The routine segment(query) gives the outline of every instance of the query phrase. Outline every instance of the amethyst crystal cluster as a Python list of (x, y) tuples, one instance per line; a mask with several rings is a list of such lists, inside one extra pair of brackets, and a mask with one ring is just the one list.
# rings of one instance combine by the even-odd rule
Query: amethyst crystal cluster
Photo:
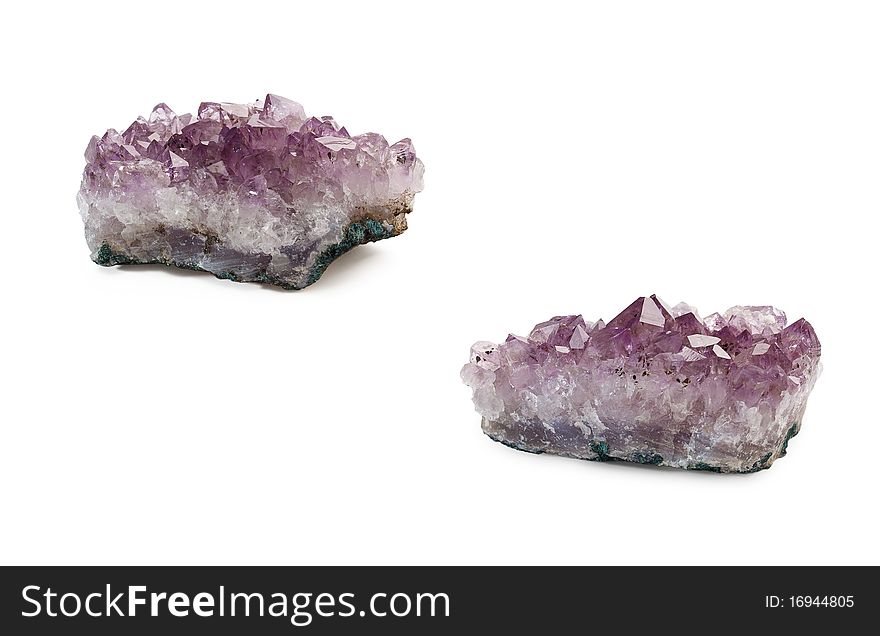
[(158, 104), (147, 119), (139, 118), (121, 134), (112, 129), (90, 141), (84, 154), (87, 162), (78, 199), (93, 260), (100, 265), (157, 263), (210, 272), (221, 278), (267, 283), (298, 290), (316, 281), (332, 260), (358, 244), (394, 236), (407, 229), (405, 215), (411, 211), (414, 195), (422, 189), (424, 168), (408, 138), (391, 145), (381, 135), (370, 133), (353, 136), (329, 117), (308, 118), (299, 103), (271, 94), (253, 105), (202, 102), (196, 115), (177, 115), (164, 104)]
[(511, 335), (502, 345), (479, 341), (471, 349), (471, 360), (462, 370), (462, 379), (471, 387), (484, 432), (492, 438), (520, 450), (550, 453), (590, 460), (617, 460), (723, 472), (751, 472), (766, 468), (786, 452), (787, 443), (799, 430), (807, 399), (820, 371), (820, 344), (811, 325), (802, 319), (787, 326), (784, 313), (772, 307), (736, 307), (701, 318), (695, 309), (683, 303), (669, 309), (657, 296), (639, 298), (607, 324), (585, 322), (580, 315), (556, 317), (535, 327), (527, 339)]

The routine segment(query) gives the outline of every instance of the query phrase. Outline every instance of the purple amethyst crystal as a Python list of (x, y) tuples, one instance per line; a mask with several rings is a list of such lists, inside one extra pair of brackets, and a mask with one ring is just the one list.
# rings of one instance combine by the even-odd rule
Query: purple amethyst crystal
[(299, 103), (271, 94), (253, 105), (202, 102), (196, 115), (176, 115), (166, 104), (158, 104), (147, 119), (139, 118), (122, 133), (112, 129), (90, 141), (85, 151), (86, 165), (78, 200), (93, 261), (101, 265), (157, 263), (208, 272), (225, 279), (272, 284), (296, 290), (315, 282), (333, 259), (359, 244), (395, 236), (405, 230), (415, 194), (422, 190), (424, 167), (408, 138), (391, 145), (381, 135), (370, 133), (353, 136), (329, 117), (307, 117)]
[(504, 343), (477, 342), (471, 349), (471, 360), (461, 371), (463, 381), (471, 387), (484, 432), (493, 439), (521, 450), (592, 460), (618, 460), (721, 472), (751, 472), (766, 468), (785, 453), (789, 440), (799, 431), (807, 400), (820, 371), (820, 344), (811, 325), (802, 319), (787, 325), (785, 313), (768, 306), (734, 307), (723, 313), (700, 318), (695, 309), (682, 303), (670, 309), (656, 296), (639, 298), (607, 324), (585, 322), (580, 315), (556, 317), (535, 327), (527, 339), (511, 335)]

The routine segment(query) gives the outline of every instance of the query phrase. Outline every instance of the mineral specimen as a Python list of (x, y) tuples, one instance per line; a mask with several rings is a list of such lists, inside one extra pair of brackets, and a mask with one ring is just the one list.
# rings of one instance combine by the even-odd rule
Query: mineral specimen
[(511, 334), (504, 343), (477, 342), (471, 349), (471, 360), (461, 371), (462, 380), (471, 387), (484, 432), (493, 439), (520, 450), (592, 460), (616, 460), (722, 472), (752, 472), (768, 467), (786, 452), (788, 441), (799, 431), (807, 400), (820, 371), (820, 344), (811, 325), (802, 319), (786, 326), (786, 314), (770, 306), (737, 307), (701, 318), (694, 308), (683, 303), (670, 308), (655, 295), (638, 299), (610, 322), (586, 323), (580, 315), (559, 316), (537, 325), (526, 339)]
[(77, 199), (93, 261), (101, 265), (157, 263), (211, 272), (219, 278), (272, 284), (291, 289), (300, 289), (316, 281), (333, 260), (356, 245), (398, 235), (407, 228), (405, 215), (411, 211), (414, 195), (422, 189), (424, 167), (408, 138), (391, 145), (378, 133), (352, 136), (330, 117), (308, 118), (300, 104), (272, 94), (252, 105), (202, 102), (196, 115), (176, 115), (166, 104), (158, 104), (147, 119), (139, 118), (122, 133), (112, 129), (90, 141), (85, 152), (87, 164)]

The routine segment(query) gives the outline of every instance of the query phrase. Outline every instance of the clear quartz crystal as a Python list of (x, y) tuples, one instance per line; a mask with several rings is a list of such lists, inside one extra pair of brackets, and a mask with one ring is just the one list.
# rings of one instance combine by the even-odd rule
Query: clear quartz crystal
[(351, 135), (330, 117), (308, 118), (300, 103), (272, 94), (253, 104), (202, 102), (195, 115), (177, 115), (165, 104), (158, 104), (147, 118), (139, 118), (122, 133), (112, 129), (91, 139), (85, 151), (86, 162), (78, 202), (93, 260), (99, 264), (157, 263), (208, 271), (221, 278), (274, 284), (287, 288), (301, 288), (316, 281), (331, 261), (355, 245), (394, 236), (405, 230), (415, 194), (422, 190), (424, 167), (408, 138), (391, 145), (379, 134)]
[(784, 313), (770, 306), (737, 307), (701, 320), (693, 307), (682, 303), (670, 308), (656, 296), (639, 298), (610, 322), (588, 323), (579, 315), (560, 316), (537, 325), (527, 339), (511, 335), (500, 345), (484, 341), (475, 344), (460, 376), (472, 389), (475, 408), (483, 416), (483, 431), (492, 438), (520, 450), (594, 460), (618, 460), (721, 472), (752, 472), (767, 467), (786, 452), (788, 441), (799, 431), (807, 400), (820, 371), (820, 344), (811, 325), (802, 319), (787, 325)]

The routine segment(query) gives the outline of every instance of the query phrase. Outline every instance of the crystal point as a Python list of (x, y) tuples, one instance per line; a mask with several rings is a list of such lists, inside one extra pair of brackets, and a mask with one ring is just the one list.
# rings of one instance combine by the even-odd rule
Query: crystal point
[(482, 341), (473, 346), (470, 362), (462, 369), (462, 378), (472, 389), (475, 408), (483, 416), (483, 431), (495, 440), (521, 450), (593, 460), (617, 460), (720, 472), (752, 472), (768, 467), (786, 452), (789, 440), (799, 431), (808, 397), (819, 374), (821, 347), (812, 326), (802, 319), (786, 326), (785, 314), (773, 307), (739, 306), (699, 321), (692, 306), (681, 304), (671, 308), (654, 296), (639, 298), (606, 325), (585, 323), (580, 316), (563, 316), (538, 324), (527, 339), (511, 336), (500, 345)]

